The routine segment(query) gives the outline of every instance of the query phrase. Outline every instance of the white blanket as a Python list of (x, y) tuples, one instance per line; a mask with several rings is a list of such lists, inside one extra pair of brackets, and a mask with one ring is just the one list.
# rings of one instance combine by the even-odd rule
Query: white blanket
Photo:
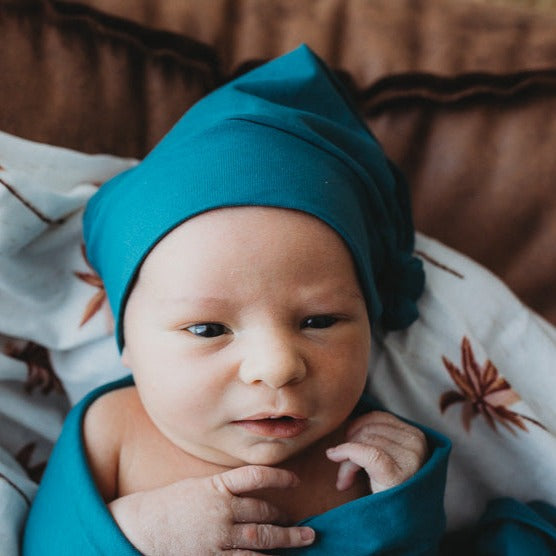
[[(556, 393), (556, 329), (523, 306), (502, 283), (476, 263), (418, 233), (417, 249), (425, 261), (428, 286), (420, 303), (421, 319), (406, 332), (388, 334), (384, 339), (376, 332), (370, 372), (370, 389), (389, 409), (446, 433), (455, 442), (449, 470), (446, 505), (451, 529), (476, 520), (488, 498), (503, 495), (526, 501), (539, 497), (556, 505), (556, 417), (554, 401)], [(112, 336), (112, 320), (101, 284), (83, 257), (81, 242), (81, 219), (83, 207), (100, 183), (137, 162), (104, 155), (93, 156), (19, 139), (0, 132), (0, 544), (3, 554), (17, 554), (19, 536), (42, 469), (68, 408), (95, 386), (124, 374)]]

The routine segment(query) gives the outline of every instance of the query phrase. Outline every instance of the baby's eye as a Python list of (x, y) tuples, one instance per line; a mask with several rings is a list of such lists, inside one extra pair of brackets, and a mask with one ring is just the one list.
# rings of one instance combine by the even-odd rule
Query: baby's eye
[(203, 323), (190, 326), (185, 329), (193, 335), (205, 338), (210, 338), (217, 337), (230, 332), (228, 328), (222, 324), (216, 323)]
[(306, 318), (302, 321), (301, 328), (308, 328), (321, 329), (328, 328), (334, 325), (339, 319), (332, 315), (317, 315)]

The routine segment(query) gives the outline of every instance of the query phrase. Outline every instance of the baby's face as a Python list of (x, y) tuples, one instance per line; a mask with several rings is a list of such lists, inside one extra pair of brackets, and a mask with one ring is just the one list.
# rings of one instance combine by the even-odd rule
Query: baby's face
[(349, 251), (331, 228), (312, 216), (284, 209), (244, 207), (214, 210), (187, 221), (164, 238), (147, 257), (126, 308), (124, 324), (125, 338), (123, 360), (132, 370), (145, 409), (160, 431), (181, 449), (204, 460), (227, 466), (250, 464), (274, 465), (286, 460), (339, 427), (354, 408), (364, 388), (370, 348), (370, 330), (365, 302)]

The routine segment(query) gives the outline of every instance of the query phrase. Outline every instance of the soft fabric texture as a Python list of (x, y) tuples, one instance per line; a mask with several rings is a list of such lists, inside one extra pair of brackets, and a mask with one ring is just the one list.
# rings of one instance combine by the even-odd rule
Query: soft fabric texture
[(245, 74), (204, 98), (188, 111), (143, 162), (104, 185), (88, 204), (84, 218), (84, 236), (89, 260), (103, 280), (116, 320), (116, 334), (119, 347), (123, 346), (123, 318), (126, 300), (142, 262), (157, 242), (180, 223), (205, 211), (226, 206), (253, 205), (281, 207), (307, 212), (324, 221), (343, 237), (354, 259), (365, 296), (371, 324), (380, 323), (387, 329), (403, 329), (417, 318), (416, 300), (422, 292), (424, 279), (421, 262), (412, 256), (414, 237), (407, 185), (398, 170), (390, 163), (332, 74), (309, 48), (302, 46), (294, 51)]
[[(440, 431), (454, 441), (447, 477), (446, 506), (449, 532), (474, 527), (490, 499), (511, 496), (522, 504), (538, 498), (556, 507), (554, 481), (556, 420), (552, 395), (556, 388), (553, 363), (556, 359), (556, 329), (518, 301), (505, 285), (478, 264), (434, 240), (417, 233), (415, 251), (423, 259), (427, 280), (419, 304), (420, 318), (405, 332), (391, 332), (383, 338), (376, 337), (370, 369), (371, 393), (388, 409)], [(82, 256), (80, 224), (85, 198), (96, 190), (96, 184), (137, 163), (133, 160), (89, 155), (31, 142), (0, 133), (0, 178), (11, 187), (2, 189), (1, 207), (10, 202), (10, 212), (19, 211), (17, 220), (0, 219), (0, 236), (6, 245), (18, 244), (17, 249), (6, 249), (0, 256), (0, 480), (1, 487), (0, 529), (5, 555), (16, 555), (24, 520), (50, 448), (59, 433), (69, 399), (73, 405), (90, 390), (127, 372), (119, 363), (109, 308), (100, 283)], [(443, 361), (443, 357), (462, 370), (463, 338), (467, 338), (477, 366), (484, 370), (489, 359), (511, 386), (499, 400), (501, 407), (540, 422), (548, 431), (523, 418), (527, 431), (513, 425), (508, 431), (499, 421), (495, 432), (483, 414), (476, 414), (467, 433), (464, 426), (463, 400), (441, 411), (440, 400), (447, 392), (458, 390)], [(491, 521), (488, 530), (501, 532), (510, 518), (506, 517)], [(75, 200), (75, 191), (87, 187), (83, 198)], [(467, 373), (475, 367), (466, 355)]]
[[(396, 487), (380, 493), (363, 497), (303, 521), (303, 524), (314, 527), (318, 538), (311, 547), (293, 550), (281, 550), (281, 554), (301, 554), (366, 556), (372, 554), (436, 555), (444, 531), (445, 519), (443, 504), (445, 480), (450, 444), (446, 437), (424, 428), (430, 447), (430, 457), (423, 467), (411, 479)], [(23, 547), (23, 556), (64, 555), (138, 555), (137, 551), (122, 534), (113, 520), (96, 487), (88, 466), (82, 436), (82, 422), (86, 411), (93, 401), (106, 392), (132, 384), (132, 380), (128, 378), (100, 388), (89, 395), (72, 410), (67, 419), (61, 436), (53, 452), (27, 523)], [(357, 408), (358, 413), (371, 411), (372, 407), (369, 401), (362, 401)]]

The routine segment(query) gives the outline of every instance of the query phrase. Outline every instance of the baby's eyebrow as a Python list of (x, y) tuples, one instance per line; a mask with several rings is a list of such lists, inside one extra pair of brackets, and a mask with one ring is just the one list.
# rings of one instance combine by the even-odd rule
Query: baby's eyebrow
[(159, 298), (162, 302), (169, 303), (181, 304), (205, 306), (219, 306), (230, 305), (231, 301), (227, 297), (211, 296), (194, 296), (178, 295), (174, 296), (163, 293)]
[(319, 301), (321, 300), (325, 302), (330, 299), (331, 296), (335, 296), (352, 299), (365, 300), (364, 296), (361, 291), (349, 288), (339, 287), (328, 287), (312, 292), (308, 292), (307, 298), (315, 301)]
[(363, 294), (361, 291), (348, 289), (340, 288), (340, 293), (352, 298), (362, 299), (364, 300), (365, 299)]

